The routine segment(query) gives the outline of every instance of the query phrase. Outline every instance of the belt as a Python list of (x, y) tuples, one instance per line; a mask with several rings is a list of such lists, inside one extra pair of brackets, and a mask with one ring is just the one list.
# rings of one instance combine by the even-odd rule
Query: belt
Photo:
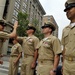
[(35, 57), (32, 55), (27, 55), (25, 54), (24, 56), (25, 58), (30, 57)]
[(69, 56), (65, 56), (65, 59), (69, 61), (75, 61), (75, 57)]
[(16, 55), (10, 55), (10, 57), (19, 57)]
[(41, 59), (43, 60), (38, 60), (38, 62), (42, 63), (53, 62), (53, 60), (47, 59)]

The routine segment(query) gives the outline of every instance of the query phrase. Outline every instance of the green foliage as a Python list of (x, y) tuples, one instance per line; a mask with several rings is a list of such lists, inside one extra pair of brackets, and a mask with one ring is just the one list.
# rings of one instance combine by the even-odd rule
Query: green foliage
[[(18, 14), (18, 18), (19, 26), (17, 30), (17, 34), (20, 36), (26, 36), (26, 28), (29, 22), (27, 18), (28, 18), (28, 14), (26, 13), (19, 12)], [(41, 33), (41, 29), (40, 31), (38, 24), (40, 22), (36, 19), (33, 19), (32, 23), (36, 28), (35, 36), (36, 36), (41, 40), (43, 38), (43, 34)]]
[(20, 36), (26, 36), (26, 32), (25, 34), (26, 31), (26, 28), (29, 22), (27, 19), (28, 18), (28, 14), (26, 13), (19, 12), (18, 15), (18, 20), (19, 26), (17, 30), (17, 34)]
[(44, 37), (42, 33), (41, 34), (41, 30), (40, 30), (38, 25), (39, 23), (40, 22), (36, 19), (33, 19), (32, 23), (35, 27), (36, 29), (35, 36), (37, 36), (40, 40)]
[(32, 22), (33, 25), (37, 26), (39, 22), (37, 19), (33, 19)]
[(36, 35), (40, 40), (43, 39), (44, 36), (38, 28), (35, 33), (35, 37)]

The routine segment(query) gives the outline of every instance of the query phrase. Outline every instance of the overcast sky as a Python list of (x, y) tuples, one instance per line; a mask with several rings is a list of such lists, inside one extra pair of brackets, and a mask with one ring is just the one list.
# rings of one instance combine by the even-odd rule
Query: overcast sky
[(59, 37), (58, 35), (59, 39), (61, 39), (62, 33), (63, 28), (69, 24), (71, 22), (67, 19), (66, 15), (67, 14), (63, 11), (65, 7), (64, 5), (66, 1), (67, 0), (39, 0), (43, 7), (46, 13), (46, 15), (53, 15), (53, 16), (59, 27), (59, 32), (58, 33)]

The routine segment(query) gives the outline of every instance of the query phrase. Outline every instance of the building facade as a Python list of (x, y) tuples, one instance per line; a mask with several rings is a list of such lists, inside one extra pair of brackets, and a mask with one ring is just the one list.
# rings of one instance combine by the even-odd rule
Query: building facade
[(56, 29), (53, 33), (54, 36), (58, 37), (58, 26), (53, 16), (51, 15), (45, 15), (47, 16), (43, 16), (43, 26), (44, 24), (44, 23), (51, 22), (55, 25)]
[(32, 22), (35, 18), (38, 22), (38, 26), (40, 29), (41, 24), (42, 26), (43, 15), (45, 15), (45, 12), (42, 6), (39, 1), (40, 0), (28, 0), (27, 12), (29, 16), (29, 18), (28, 18), (30, 23), (32, 23)]
[(5, 4), (6, 0), (0, 0), (0, 18), (1, 20), (3, 15)]
[(28, 15), (28, 19), (31, 24), (34, 19), (37, 19), (39, 23), (37, 24), (40, 25), (42, 24), (43, 15), (45, 15), (46, 14), (42, 6), (39, 1), (40, 0), (6, 0), (5, 6), (3, 14), (3, 18), (6, 19), (7, 23), (8, 22), (14, 23), (17, 19), (18, 12), (20, 12), (20, 11), (24, 13), (26, 12)]
[[(1, 18), (5, 19), (8, 24), (5, 28), (4, 30), (9, 33), (11, 32), (13, 24), (17, 19), (18, 12), (21, 12), (29, 14), (28, 15), (28, 19), (31, 24), (34, 19), (38, 20), (38, 25), (39, 29), (41, 24), (42, 25), (43, 14), (44, 16), (46, 14), (42, 6), (39, 1), (40, 0), (0, 0), (0, 5), (1, 3), (0, 8), (0, 19), (3, 19)], [(8, 40), (4, 43), (3, 52), (5, 54), (9, 53), (11, 48), (11, 44), (10, 40)]]

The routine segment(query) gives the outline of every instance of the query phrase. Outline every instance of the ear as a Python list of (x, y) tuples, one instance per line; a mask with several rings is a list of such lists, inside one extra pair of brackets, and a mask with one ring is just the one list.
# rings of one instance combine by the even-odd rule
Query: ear
[(52, 30), (53, 29), (49, 28), (49, 31), (52, 32)]

